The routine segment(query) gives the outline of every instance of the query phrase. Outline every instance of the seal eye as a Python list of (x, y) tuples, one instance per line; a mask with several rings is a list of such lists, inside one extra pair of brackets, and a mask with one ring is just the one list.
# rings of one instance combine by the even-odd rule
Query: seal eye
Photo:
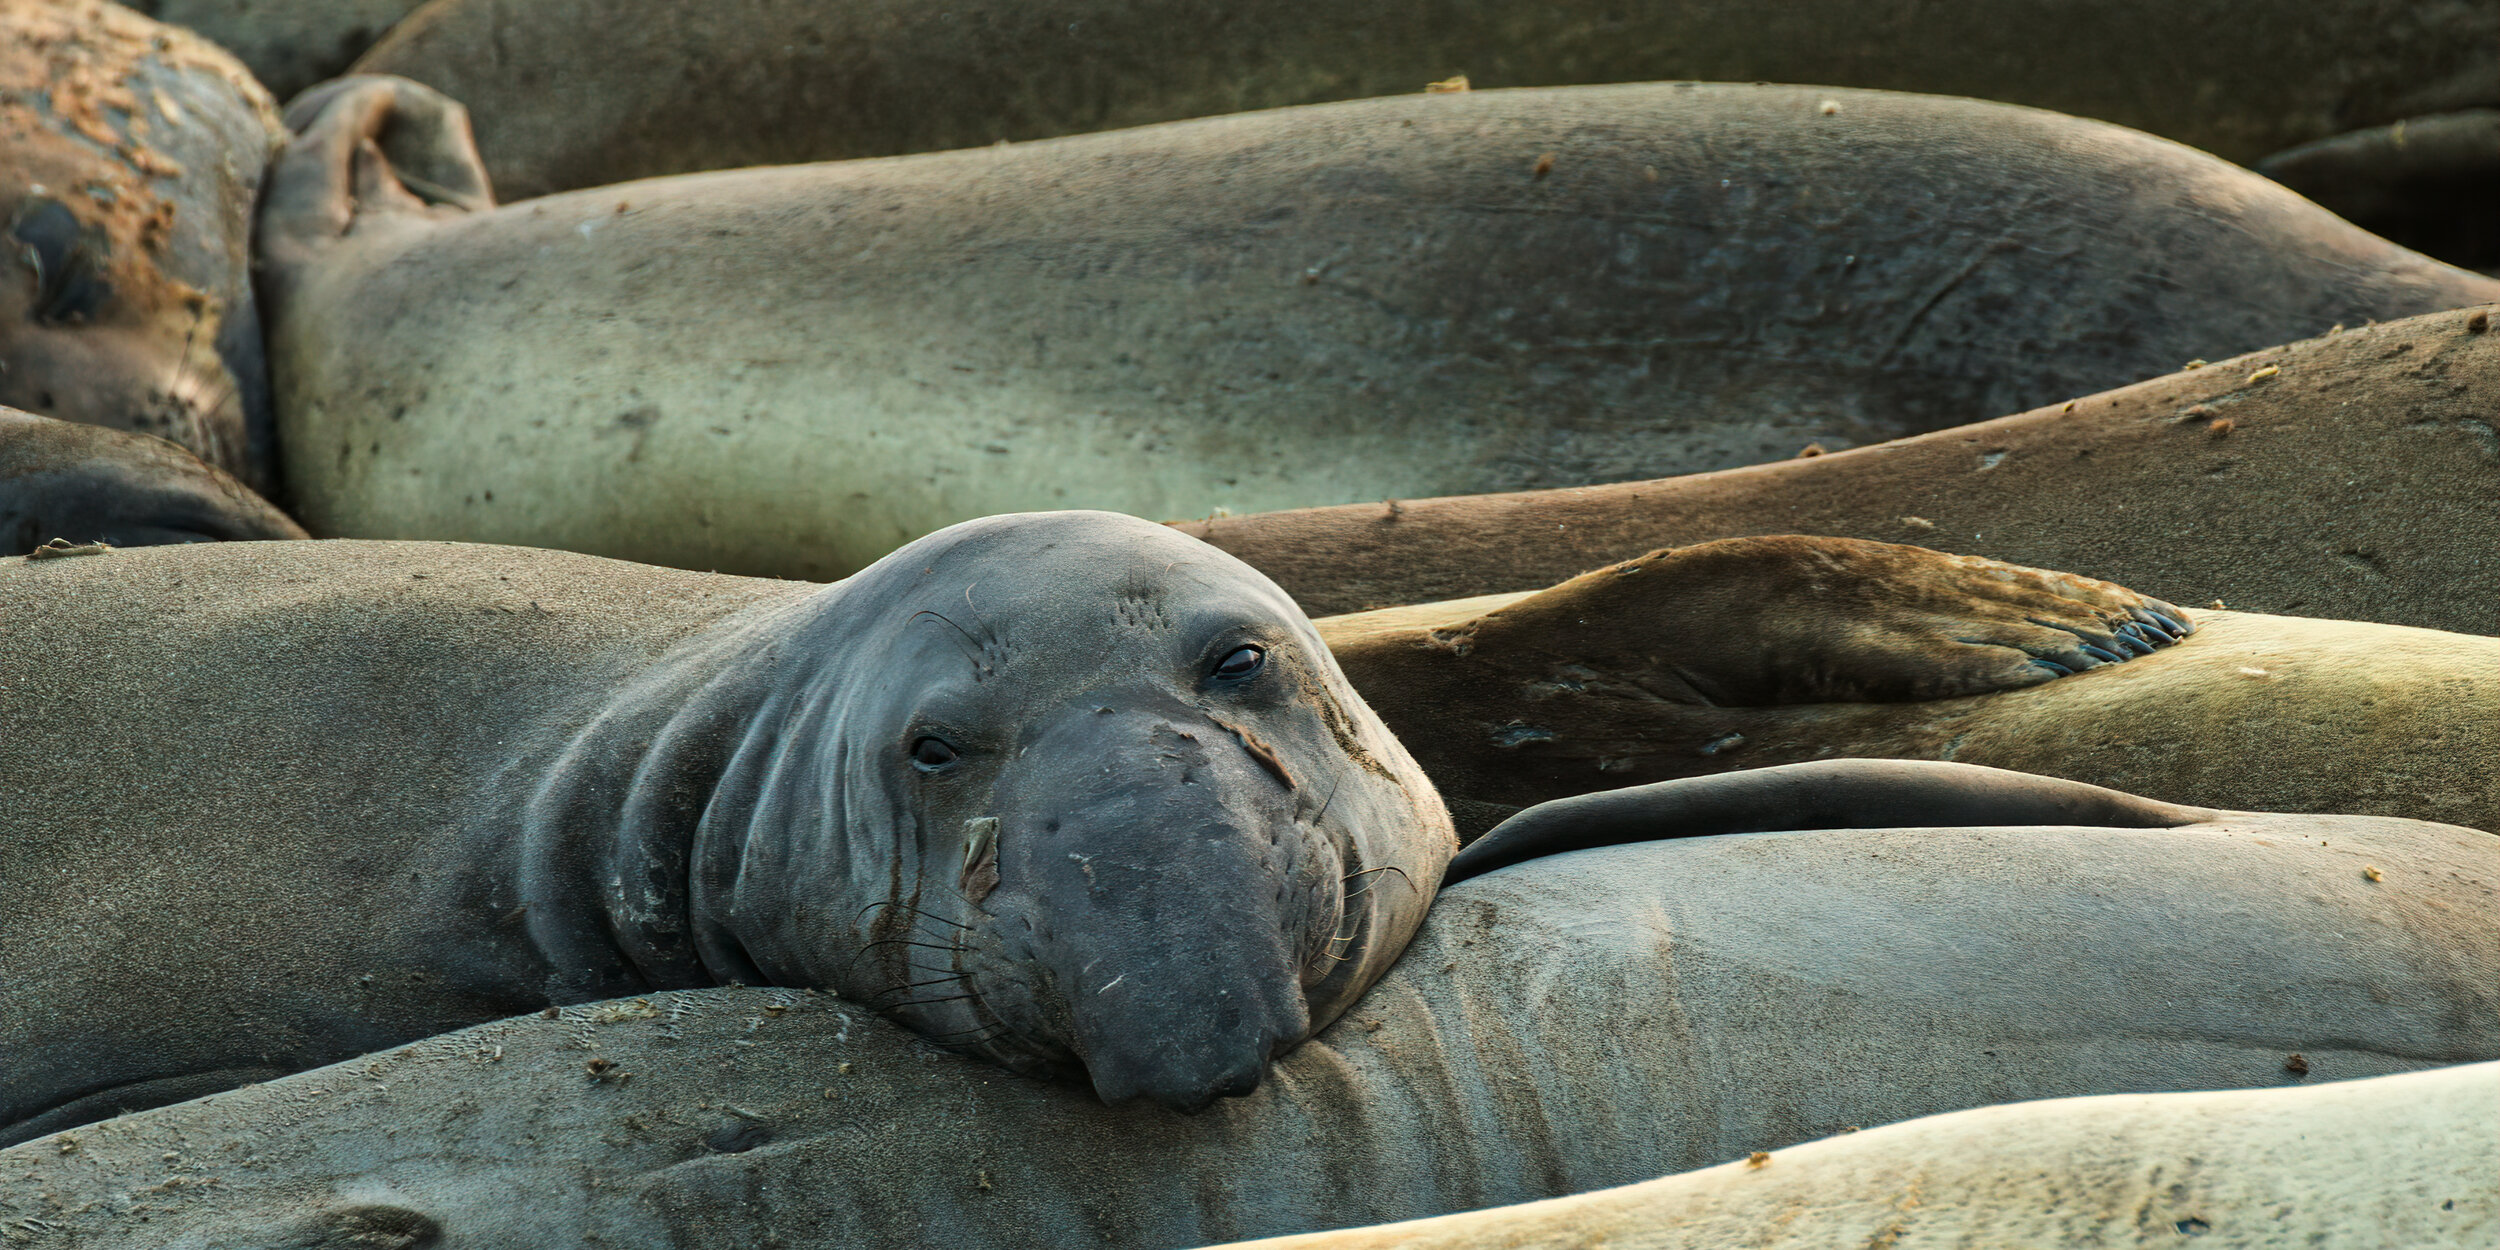
[(939, 738), (925, 736), (916, 740), (912, 745), (911, 754), (914, 767), (924, 772), (934, 772), (942, 770), (957, 762), (958, 754), (952, 746)]
[(1255, 675), (1262, 669), (1264, 662), (1264, 653), (1259, 647), (1245, 646), (1236, 649), (1225, 656), (1214, 669), (1212, 675), (1216, 679), (1228, 681), (1240, 681)]

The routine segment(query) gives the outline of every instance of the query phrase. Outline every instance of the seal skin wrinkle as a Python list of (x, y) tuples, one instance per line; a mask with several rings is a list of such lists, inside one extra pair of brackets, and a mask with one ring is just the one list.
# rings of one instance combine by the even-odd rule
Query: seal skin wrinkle
[[(1254, 1087), (1270, 1061), (1337, 1016), (1400, 956), (1459, 845), (1447, 803), (1290, 598), (1249, 567), (1167, 527), (1116, 514), (1073, 512), (985, 518), (930, 535), (832, 587), (696, 574), (526, 548), (346, 541), (199, 545), (0, 564), (0, 775), (12, 778), (0, 844), (0, 1133), (15, 1139), (556, 1004), (730, 983), (829, 989), (943, 1044), (1024, 1073), (1087, 1078), (1101, 1097), (1192, 1109)], [(1880, 544), (1758, 539), (1665, 555), (1645, 577), (1662, 636), (1716, 623), (1727, 637), (1689, 639), (1673, 678), (1724, 700), (1919, 699), (2099, 680), (2067, 674), (2140, 663), (2188, 629), (2178, 609), (2099, 582)], [(1797, 818), (1782, 786), (1713, 779), (1715, 829), (1791, 827)], [(1521, 654), (1555, 640), (1545, 601), (1476, 625), (1481, 646)], [(1467, 675), (1438, 666), (1384, 686), (1400, 700)], [(1951, 810), (1984, 822), (2001, 773), (1976, 803)], [(146, 773), (181, 785), (97, 785)], [(135, 1020), (114, 1002), (167, 1004)]]
[[(42, 660), (0, 665), (0, 759), (93, 774), (60, 788), (36, 781), (0, 817), (0, 1120), (14, 1138), (545, 1006), (669, 988), (739, 982), (831, 989), (951, 1046), (1033, 1075), (1087, 1075), (1105, 1100), (1145, 1098), (1185, 1111), (1255, 1087), (1270, 1060), (1337, 1016), (1406, 945), (1456, 844), (1436, 791), (1349, 686), (1300, 610), (1246, 566), (1154, 523), (1096, 512), (983, 519), (936, 534), (834, 587), (745, 584), (556, 557), (617, 572), (627, 603), (581, 638), (531, 634), (582, 616), (525, 554), (461, 548), (347, 548), (322, 543), (210, 544), (206, 563), (154, 564), (155, 550), (0, 568), (10, 635)], [(266, 648), (267, 662), (212, 715), (121, 657), (142, 639), (188, 652), (150, 664), (208, 678), (222, 647)], [(123, 985), (171, 1008), (165, 1017), (116, 1025), (46, 1005), (72, 986)], [(183, 779), (182, 812), (123, 807), (132, 787), (93, 784), (142, 760)], [(160, 861), (166, 869), (116, 887), (86, 879), (109, 865)], [(260, 569), (279, 575), (272, 612), (249, 611)], [(135, 591), (149, 607), (105, 627), (105, 603)], [(72, 689), (100, 676), (115, 691), (107, 708)]]
[[(2325, 330), (2500, 299), (2500, 282), (2377, 240), (2250, 171), (2139, 132), (2003, 104), (1839, 89), (1684, 83), (1412, 95), (1226, 116), (988, 149), (662, 178), (493, 206), (459, 106), (409, 80), (354, 76), (298, 100), (259, 215), (273, 378), (296, 515), (323, 536), (511, 541), (692, 568), (830, 580), (942, 525), (985, 513), (1084, 506), (1163, 518), (1557, 487), (1758, 464), (1982, 420)], [(1530, 586), (1661, 545), (1656, 542), (1576, 563)]]
[(530, 782), (501, 873), (449, 905), (470, 915), (522, 907), (557, 1002), (603, 998), (640, 988), (733, 982), (827, 987), (906, 1022), (925, 1035), (1031, 1074), (1086, 1073), (1106, 1102), (1145, 1096), (1182, 1111), (1255, 1088), (1269, 1060), (1332, 1018), (1388, 966), (1418, 921), (1453, 839), (1431, 786), (1348, 687), (1305, 619), (1265, 581), (1121, 517), (1067, 514), (969, 523), (907, 548), (835, 591), (708, 637), (627, 689)]

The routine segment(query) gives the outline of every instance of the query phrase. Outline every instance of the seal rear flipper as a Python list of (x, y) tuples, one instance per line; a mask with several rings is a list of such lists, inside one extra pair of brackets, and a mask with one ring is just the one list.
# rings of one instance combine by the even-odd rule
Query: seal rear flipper
[(1516, 666), (1564, 658), (1669, 700), (1725, 707), (1934, 700), (2021, 688), (2154, 652), (2194, 630), (2184, 610), (2096, 579), (1896, 544), (1823, 536), (1781, 535), (1721, 540), (1667, 549), (1594, 571), (1491, 612), (1463, 628), (1480, 662)]
[(284, 301), (328, 249), (353, 230), (385, 215), (421, 219), (495, 208), (490, 182), (475, 146), (466, 110), (456, 101), (420, 83), (388, 76), (356, 75), (318, 85), (291, 102), (283, 118), (292, 136), (271, 165), (257, 218), (256, 246), (262, 258), (260, 293), (273, 318), (284, 315)]
[(1509, 818), (1458, 853), (1444, 875), (1444, 886), (1525, 860), (1587, 848), (1669, 838), (1796, 830), (1971, 826), (2074, 825), (2161, 829), (2210, 821), (2221, 814), (2212, 810), (2169, 804), (2083, 783), (1972, 765), (1939, 762), (1853, 759), (1796, 764), (1630, 787), (1542, 803)]

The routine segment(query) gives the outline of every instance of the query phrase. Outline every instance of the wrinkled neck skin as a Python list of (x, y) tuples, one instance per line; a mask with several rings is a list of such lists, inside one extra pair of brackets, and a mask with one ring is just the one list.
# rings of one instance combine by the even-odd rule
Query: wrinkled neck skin
[[(1099, 605), (1070, 576), (985, 614), (975, 595), (1008, 590), (1016, 559), (975, 563), (932, 538), (845, 582), (736, 616), (652, 664), (542, 766), (516, 770), (504, 796), (506, 850), (495, 856), (558, 1002), (729, 982), (825, 988), (897, 1019), (932, 1040), (1034, 1075), (1088, 1075), (1107, 1102), (1146, 1096), (1183, 1111), (1254, 1087), (1268, 1062), (1332, 1019), (1387, 970), (1419, 924), (1455, 843), (1445, 810), (1414, 763), (1346, 684), (1308, 624), (1264, 578), (1249, 601), (1228, 583), (1198, 598), (1130, 585)], [(1193, 681), (1245, 640), (1265, 649), (1264, 687), (1251, 691)], [(913, 744), (934, 733), (962, 749), (942, 771), (916, 768)]]

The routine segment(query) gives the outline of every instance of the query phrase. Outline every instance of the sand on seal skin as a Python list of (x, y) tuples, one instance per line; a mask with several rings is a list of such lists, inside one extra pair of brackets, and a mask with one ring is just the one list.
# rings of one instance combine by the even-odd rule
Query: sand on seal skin
[[(626, 1248), (785, 1245), (1090, 1246), (1150, 1250), (1426, 1217), (1623, 1185), (1771, 1151), (1776, 1172), (1800, 1142), (1926, 1115), (2024, 1099), (2199, 1089), (2261, 1090), (2500, 1058), (2500, 839), (2473, 830), (2370, 818), (2233, 815), (2180, 829), (1917, 829), (1765, 834), (1624, 845), (1536, 860), (1470, 880), (1442, 894), (1405, 958), (1339, 1022), (1284, 1058), (1261, 1090), (1193, 1117), (1100, 1105), (1089, 1091), (1017, 1079), (830, 997), (763, 988), (659, 994), (517, 1018), (0, 1150), (0, 1212), (42, 1221), (79, 1250), (311, 1243), (357, 1231), (438, 1229), (441, 1250), (581, 1244)], [(2397, 1178), (2443, 1176), (2455, 1158), (2405, 1159)], [(146, 1001), (122, 1009), (159, 1015), (218, 1008)]]
[(2500, 1238), (2500, 1064), (2485, 1063), (2298, 1089), (2101, 1096), (1980, 1108), (1877, 1128), (1621, 1189), (1396, 1225), (1240, 1243), (1225, 1250), (1700, 1250), (1806, 1250), (1860, 1244), (1895, 1250), (1975, 1246), (2133, 1247), (2194, 1237), (2197, 1247), (2402, 1246), (2414, 1250), (2481, 1250)]

